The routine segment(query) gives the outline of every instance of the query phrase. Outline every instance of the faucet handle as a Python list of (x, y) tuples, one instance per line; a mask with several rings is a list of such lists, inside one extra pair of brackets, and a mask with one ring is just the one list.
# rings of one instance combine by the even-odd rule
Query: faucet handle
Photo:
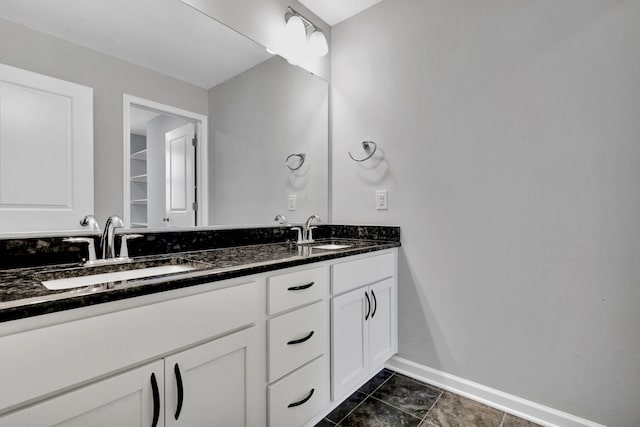
[(122, 234), (121, 237), (121, 245), (120, 249), (119, 258), (129, 258), (127, 241), (130, 240), (139, 238), (144, 236), (141, 234)]
[(62, 242), (75, 243), (88, 243), (88, 254), (90, 262), (96, 260), (96, 256), (95, 243), (93, 238), (76, 237), (64, 238)]
[(297, 243), (299, 244), (303, 242), (303, 236), (302, 238), (303, 232), (303, 227), (301, 226), (294, 226), (289, 229), (293, 230), (297, 230)]
[(312, 234), (312, 230), (319, 228), (316, 226), (310, 226), (308, 229), (308, 231), (307, 242), (311, 243), (315, 241), (314, 240)]
[(90, 231), (91, 230), (96, 231), (100, 231), (99, 225), (94, 215), (88, 214), (90, 215), (86, 215), (80, 222), (80, 225), (84, 227), (88, 227)]

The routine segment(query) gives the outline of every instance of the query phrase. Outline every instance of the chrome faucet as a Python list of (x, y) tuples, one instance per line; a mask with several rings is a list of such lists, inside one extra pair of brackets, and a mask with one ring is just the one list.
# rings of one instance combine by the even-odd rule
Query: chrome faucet
[(102, 235), (100, 247), (101, 247), (102, 259), (115, 258), (115, 229), (124, 227), (123, 221), (119, 216), (113, 215), (107, 219)]
[(96, 231), (100, 231), (98, 222), (97, 221), (94, 215), (87, 215), (80, 221), (80, 225), (84, 227), (88, 227), (90, 229), (88, 230)]
[(311, 215), (306, 221), (303, 226), (302, 231), (302, 238), (305, 243), (311, 243), (314, 241), (312, 235), (312, 230), (318, 227), (312, 226), (311, 225), (311, 224), (314, 220), (318, 222), (321, 222), (320, 216), (316, 215)]

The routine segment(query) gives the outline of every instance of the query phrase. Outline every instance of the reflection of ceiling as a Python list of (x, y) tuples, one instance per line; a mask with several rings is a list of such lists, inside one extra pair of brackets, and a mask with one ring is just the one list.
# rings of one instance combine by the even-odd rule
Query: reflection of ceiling
[(380, 2), (382, 0), (300, 0), (300, 2), (308, 8), (328, 24), (332, 26)]
[(130, 132), (133, 134), (146, 136), (147, 130), (147, 122), (162, 114), (162, 113), (145, 109), (132, 107), (130, 113)]
[(193, 84), (208, 89), (254, 66), (270, 57), (263, 47), (181, 2), (177, 0), (0, 0), (0, 17), (121, 59)]

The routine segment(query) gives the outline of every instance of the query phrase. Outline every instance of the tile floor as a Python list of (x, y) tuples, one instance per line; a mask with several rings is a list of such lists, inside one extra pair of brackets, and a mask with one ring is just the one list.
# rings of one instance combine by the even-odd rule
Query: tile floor
[(352, 395), (320, 422), (315, 427), (353, 427), (357, 426), (378, 427), (388, 426), (427, 427), (539, 427), (538, 425), (479, 403), (410, 378), (390, 370), (384, 369)]

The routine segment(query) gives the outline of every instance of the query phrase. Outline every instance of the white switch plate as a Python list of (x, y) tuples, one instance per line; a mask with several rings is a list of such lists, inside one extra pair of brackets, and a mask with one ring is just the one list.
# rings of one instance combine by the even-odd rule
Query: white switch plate
[(376, 193), (376, 209), (379, 210), (387, 210), (388, 208), (388, 191), (386, 190), (377, 190)]
[(296, 210), (297, 202), (297, 196), (295, 195), (289, 195), (288, 198), (288, 210), (290, 211), (294, 211)]

